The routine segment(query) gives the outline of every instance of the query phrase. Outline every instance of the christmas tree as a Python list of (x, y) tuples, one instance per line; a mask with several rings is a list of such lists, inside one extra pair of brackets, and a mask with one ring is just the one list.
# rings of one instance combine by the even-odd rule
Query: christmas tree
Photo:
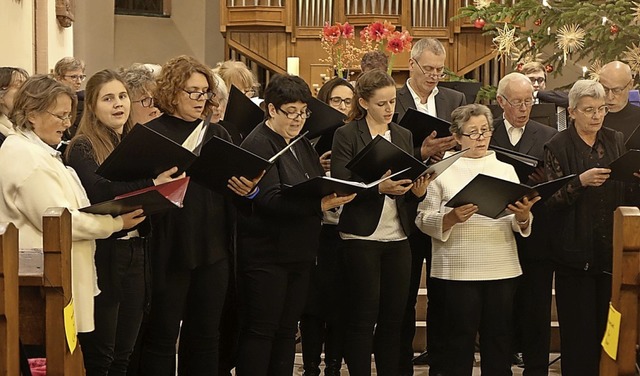
[(597, 73), (601, 64), (614, 60), (621, 60), (628, 63), (637, 77), (640, 72), (640, 3), (626, 0), (587, 1), (571, 0), (526, 0), (497, 3), (491, 0), (475, 0), (472, 5), (461, 8), (456, 18), (468, 17), (475, 27), (484, 29), (487, 35), (492, 35), (495, 49), (502, 59), (507, 59), (515, 67), (530, 61), (539, 61), (545, 64), (548, 72), (559, 73), (566, 64), (574, 64), (577, 60), (585, 59), (590, 62), (590, 67), (583, 70), (586, 77), (588, 69), (591, 78), (597, 78)]

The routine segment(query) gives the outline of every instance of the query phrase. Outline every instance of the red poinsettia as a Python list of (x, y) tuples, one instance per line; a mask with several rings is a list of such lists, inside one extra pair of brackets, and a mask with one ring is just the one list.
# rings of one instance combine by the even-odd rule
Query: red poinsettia
[(401, 32), (395, 31), (388, 36), (387, 41), (386, 50), (394, 54), (402, 53), (403, 51), (411, 49), (412, 38), (407, 31)]

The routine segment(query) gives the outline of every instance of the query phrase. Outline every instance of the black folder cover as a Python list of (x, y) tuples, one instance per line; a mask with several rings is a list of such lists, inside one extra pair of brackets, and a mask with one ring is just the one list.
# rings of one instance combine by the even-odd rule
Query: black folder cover
[(437, 134), (436, 138), (451, 136), (450, 128), (451, 123), (416, 110), (411, 108), (410, 107), (398, 124), (410, 130), (413, 135), (413, 139), (414, 147), (418, 147), (422, 145), (423, 140), (435, 130)]
[(379, 179), (368, 184), (360, 182), (349, 181), (326, 176), (318, 176), (293, 186), (289, 186), (283, 190), (283, 194), (288, 195), (314, 197), (323, 197), (335, 193), (339, 196), (344, 196), (359, 192), (376, 186), (386, 180), (391, 179), (405, 171), (401, 170), (387, 177)]
[(224, 120), (233, 123), (241, 133), (243, 138), (247, 136), (256, 126), (264, 120), (265, 114), (263, 110), (237, 88), (233, 85), (231, 85), (227, 106), (225, 114)]
[(308, 104), (308, 108), (311, 112), (311, 116), (306, 120), (302, 132), (308, 131), (307, 137), (310, 139), (329, 133), (333, 133), (339, 127), (345, 124), (346, 115), (316, 98), (312, 98)]
[(528, 176), (534, 172), (537, 167), (543, 167), (543, 161), (534, 157), (529, 155), (493, 145), (488, 146), (496, 152), (496, 158), (501, 161), (509, 164), (513, 166), (521, 182), (528, 182)]
[(109, 214), (115, 217), (135, 210), (141, 208), (144, 210), (144, 215), (151, 215), (174, 208), (183, 206), (183, 201), (189, 182), (189, 177), (179, 179), (156, 186), (149, 187), (118, 196), (114, 199), (96, 204), (80, 209), (80, 211), (95, 214)]
[(625, 147), (626, 145), (627, 150), (636, 149), (640, 149), (640, 126), (638, 126), (629, 137), (625, 142)]
[(640, 182), (640, 180), (632, 174), (640, 170), (640, 150), (633, 149), (628, 151), (610, 164), (609, 167), (611, 170), (610, 178), (614, 180), (625, 182)]
[(346, 167), (366, 182), (372, 182), (379, 179), (389, 170), (393, 173), (409, 168), (409, 170), (397, 176), (395, 180), (409, 179), (414, 180), (420, 176), (427, 170), (427, 166), (413, 156), (387, 140), (383, 136), (378, 135), (349, 162)]
[(112, 181), (129, 181), (146, 178), (154, 178), (159, 174), (177, 165), (179, 171), (184, 171), (198, 158), (195, 154), (167, 137), (144, 125), (137, 124), (100, 166), (96, 171), (96, 173)]
[(479, 174), (452, 198), (445, 205), (449, 207), (456, 207), (467, 204), (472, 203), (478, 206), (478, 212), (476, 213), (495, 219), (510, 214), (506, 207), (510, 204), (512, 204), (526, 196), (531, 199), (537, 196), (541, 196), (541, 200), (546, 200), (569, 181), (575, 177), (573, 174), (551, 181), (540, 184), (533, 187), (482, 174)]

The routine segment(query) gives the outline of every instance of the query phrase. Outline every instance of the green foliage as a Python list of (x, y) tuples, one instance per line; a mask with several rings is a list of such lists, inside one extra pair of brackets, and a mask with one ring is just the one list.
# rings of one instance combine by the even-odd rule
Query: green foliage
[[(517, 25), (516, 44), (520, 51), (517, 55), (511, 57), (514, 66), (521, 62), (536, 60), (554, 66), (554, 74), (560, 73), (564, 64), (563, 50), (556, 45), (557, 30), (564, 25), (578, 24), (586, 32), (583, 48), (567, 56), (566, 64), (585, 58), (592, 62), (598, 59), (603, 62), (622, 59), (622, 53), (635, 42), (637, 46), (640, 42), (640, 25), (634, 21), (637, 6), (633, 1), (621, 0), (602, 0), (590, 1), (568, 0), (548, 0), (550, 7), (543, 6), (542, 0), (522, 0), (504, 4), (493, 2), (487, 7), (479, 9), (474, 5), (460, 8), (456, 19), (468, 17), (472, 22), (478, 18), (484, 19), (486, 23), (484, 27), (485, 35), (493, 36), (497, 35), (496, 29), (503, 27), (505, 22), (512, 26)], [(553, 46), (554, 53), (550, 56), (546, 54), (539, 55), (545, 46)], [(617, 26), (617, 33), (611, 31), (612, 24)], [(529, 45), (528, 36), (533, 42), (533, 46)], [(603, 17), (608, 19), (603, 24)]]

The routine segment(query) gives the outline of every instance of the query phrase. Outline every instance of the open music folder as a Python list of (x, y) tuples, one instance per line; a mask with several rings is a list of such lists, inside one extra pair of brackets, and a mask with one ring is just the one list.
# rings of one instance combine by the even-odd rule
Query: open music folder
[(339, 196), (344, 196), (364, 190), (372, 188), (384, 181), (393, 178), (409, 169), (405, 169), (397, 172), (386, 177), (379, 179), (368, 184), (364, 183), (344, 180), (327, 176), (318, 176), (293, 186), (287, 186), (283, 191), (284, 195), (319, 197), (323, 197), (335, 193)]
[(414, 147), (420, 147), (426, 137), (430, 135), (435, 130), (437, 134), (436, 138), (451, 136), (450, 128), (451, 123), (442, 119), (438, 118), (416, 110), (410, 107), (401, 120), (399, 125), (411, 131), (413, 135), (413, 139)]
[(497, 159), (505, 163), (507, 163), (513, 166), (520, 181), (526, 183), (529, 179), (528, 177), (535, 171), (537, 167), (543, 167), (545, 163), (541, 160), (529, 155), (490, 144), (489, 148), (495, 151)]
[(486, 216), (495, 219), (505, 216), (512, 213), (507, 209), (508, 204), (512, 204), (526, 197), (531, 199), (537, 196), (541, 196), (541, 201), (534, 205), (538, 205), (550, 197), (572, 179), (577, 175), (573, 174), (554, 180), (536, 185), (532, 187), (525, 185), (482, 174), (478, 174), (475, 178), (471, 180), (468, 184), (446, 203), (445, 206), (453, 208), (467, 204), (472, 203), (478, 206), (478, 214)]
[(176, 208), (182, 208), (184, 199), (190, 178), (186, 177), (166, 183), (149, 187), (124, 194), (116, 197), (112, 200), (102, 202), (80, 209), (80, 211), (95, 214), (109, 214), (115, 217), (142, 208), (144, 211), (144, 215), (150, 215)]
[(234, 124), (240, 132), (243, 139), (259, 124), (264, 120), (265, 115), (264, 111), (249, 98), (236, 87), (231, 84), (224, 120)]
[(640, 171), (640, 150), (633, 149), (629, 150), (617, 159), (612, 162), (609, 166), (611, 170), (610, 179), (631, 183), (640, 183), (640, 179), (633, 175), (635, 173)]
[(310, 139), (325, 135), (332, 134), (336, 129), (345, 124), (346, 115), (327, 104), (316, 98), (313, 96), (308, 104), (308, 108), (311, 112), (311, 116), (306, 120), (302, 132), (308, 132), (307, 137)]

